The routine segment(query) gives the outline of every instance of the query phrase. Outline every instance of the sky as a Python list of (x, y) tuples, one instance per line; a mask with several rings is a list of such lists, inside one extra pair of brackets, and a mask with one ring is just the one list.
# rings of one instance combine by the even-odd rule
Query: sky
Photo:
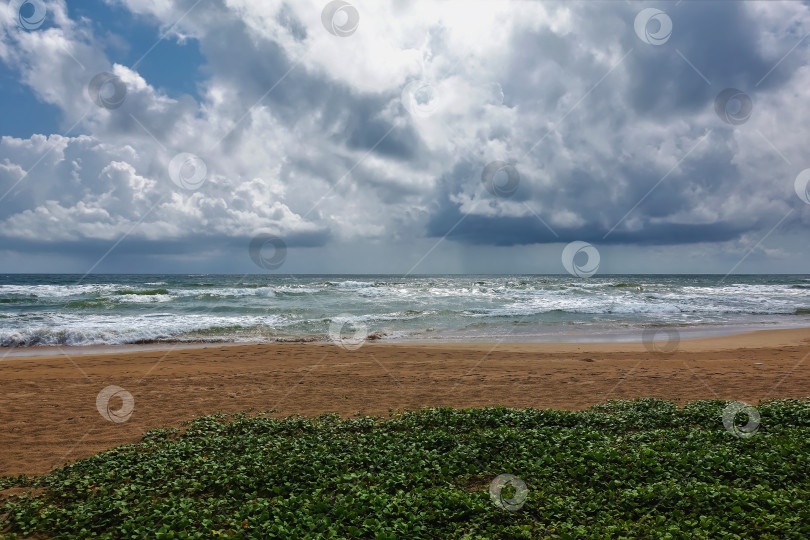
[(598, 273), (810, 273), (810, 194), (810, 106), (810, 6), (802, 2), (610, 2), (331, 1), (179, 0), (11, 0), (0, 15), (0, 272), (244, 273), (571, 273), (585, 277)]

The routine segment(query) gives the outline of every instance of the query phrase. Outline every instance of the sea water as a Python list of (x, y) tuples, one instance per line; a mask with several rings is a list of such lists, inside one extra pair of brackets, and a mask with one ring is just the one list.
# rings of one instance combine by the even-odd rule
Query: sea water
[(43, 345), (100, 345), (173, 342), (238, 342), (327, 341), (331, 330), (354, 335), (359, 332), (379, 340), (420, 341), (640, 341), (645, 327), (676, 327), (684, 337), (759, 329), (810, 326), (810, 275), (599, 275), (584, 279), (566, 275), (428, 275), (404, 277), (387, 275), (81, 275), (0, 275), (0, 347), (23, 347)]

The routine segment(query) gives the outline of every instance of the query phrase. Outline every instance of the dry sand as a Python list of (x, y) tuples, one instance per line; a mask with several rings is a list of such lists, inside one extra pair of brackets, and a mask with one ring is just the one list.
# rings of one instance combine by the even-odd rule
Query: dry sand
[[(353, 352), (331, 344), (273, 344), (73, 355), (70, 349), (60, 349), (61, 355), (7, 358), (0, 361), (0, 475), (36, 474), (122, 444), (136, 442), (147, 429), (179, 426), (184, 421), (207, 413), (278, 410), (278, 417), (296, 413), (308, 416), (335, 411), (346, 417), (358, 415), (388, 415), (389, 409), (414, 409), (427, 406), (477, 407), (491, 405), (544, 408), (580, 409), (611, 399), (653, 397), (683, 402), (699, 399), (730, 399), (756, 404), (762, 399), (810, 397), (810, 329), (776, 330), (684, 341), (670, 354), (649, 351), (640, 343), (589, 343), (567, 344), (519, 343), (367, 344)], [(110, 384), (122, 387), (133, 396), (135, 408), (128, 420), (118, 423), (104, 419), (95, 406), (98, 393)], [(118, 410), (122, 400), (113, 397), (109, 408)]]

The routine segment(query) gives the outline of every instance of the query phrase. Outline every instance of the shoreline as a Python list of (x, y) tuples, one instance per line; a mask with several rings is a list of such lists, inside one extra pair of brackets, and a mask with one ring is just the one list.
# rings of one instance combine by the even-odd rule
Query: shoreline
[[(0, 347), (0, 364), (6, 358), (36, 358), (69, 355), (93, 355), (118, 354), (231, 347), (243, 347), (285, 345), (335, 345), (330, 340), (298, 340), (228, 342), (224, 341), (197, 342), (189, 341), (121, 344), (81, 345), (43, 345), (27, 347)], [(520, 340), (523, 335), (507, 336), (514, 338), (501, 341), (439, 338), (433, 339), (375, 339), (366, 341), (363, 346), (398, 346), (439, 347), (456, 346), (466, 349), (517, 346), (547, 351), (594, 350), (608, 349), (617, 351), (638, 349), (635, 345), (644, 345), (644, 340), (638, 339), (639, 329), (612, 334), (613, 339), (600, 340), (607, 334), (597, 334), (598, 338), (567, 340)], [(691, 347), (690, 343), (712, 344), (717, 341), (740, 336), (746, 344), (752, 341), (745, 336), (754, 334), (761, 338), (776, 332), (781, 336), (789, 336), (806, 329), (810, 335), (810, 326), (795, 326), (763, 327), (758, 325), (754, 328), (708, 326), (704, 327), (660, 326), (646, 328), (659, 332), (653, 339), (666, 341), (665, 332), (672, 329), (678, 333), (679, 346)], [(766, 343), (773, 343), (772, 339), (766, 338)], [(594, 335), (583, 331), (581, 335)], [(630, 336), (634, 339), (621, 339)]]
[[(702, 399), (732, 400), (755, 404), (764, 399), (802, 398), (810, 396), (810, 328), (760, 331), (680, 341), (673, 352), (650, 351), (641, 342), (587, 343), (405, 343), (373, 342), (351, 351), (334, 344), (213, 344), (204, 347), (77, 354), (66, 351), (48, 356), (6, 357), (0, 361), (0, 475), (37, 474), (120, 445), (138, 441), (148, 429), (179, 427), (183, 422), (206, 414), (269, 411), (279, 417), (300, 414), (308, 418), (332, 411), (344, 417), (387, 416), (391, 410), (444, 406), (460, 408), (502, 405), (517, 408), (583, 409), (608, 400), (652, 397), (680, 403)], [(110, 385), (122, 388), (135, 406), (124, 418), (102, 414), (119, 411), (123, 403), (120, 397), (111, 399), (106, 410), (96, 407), (101, 391)]]

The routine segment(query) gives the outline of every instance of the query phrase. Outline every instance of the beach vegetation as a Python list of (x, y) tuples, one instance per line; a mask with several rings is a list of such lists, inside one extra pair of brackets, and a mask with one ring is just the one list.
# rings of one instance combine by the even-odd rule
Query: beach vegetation
[(116, 448), (38, 477), (0, 478), (0, 530), (6, 537), (115, 538), (437, 538), (810, 538), (810, 400), (769, 401), (757, 405), (759, 429), (744, 439), (723, 422), (724, 401), (697, 401), (681, 407), (665, 400), (610, 401), (585, 411), (433, 408), (414, 411), (391, 411), (389, 417), (344, 419), (333, 413), (313, 418), (215, 414), (195, 419), (180, 429), (156, 429), (145, 434), (140, 442)]

